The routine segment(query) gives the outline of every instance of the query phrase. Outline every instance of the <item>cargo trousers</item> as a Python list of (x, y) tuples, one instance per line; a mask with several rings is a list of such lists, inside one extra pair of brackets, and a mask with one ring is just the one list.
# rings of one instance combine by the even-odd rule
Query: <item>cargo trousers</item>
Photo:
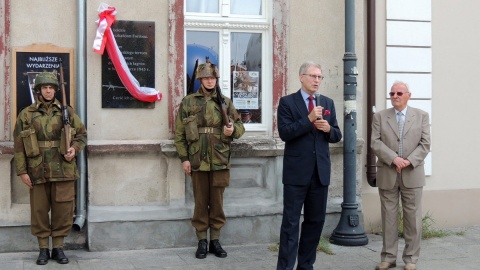
[(223, 208), (223, 196), (225, 189), (229, 184), (230, 174), (230, 170), (226, 169), (225, 170), (211, 171), (192, 171), (192, 183), (194, 199), (195, 203), (194, 212), (192, 220), (192, 226), (196, 229), (198, 240), (206, 239), (208, 229), (211, 228), (210, 232), (211, 240), (218, 239), (220, 233), (220, 229), (225, 225), (226, 219)]
[[(47, 182), (48, 183), (34, 185), (30, 192), (31, 220), (31, 234), (40, 239), (47, 239), (49, 237), (62, 239), (70, 233), (73, 222), (74, 203), (75, 193), (75, 181), (69, 181)], [(49, 247), (40, 247), (44, 249)], [(38, 244), (46, 243), (43, 242)]]

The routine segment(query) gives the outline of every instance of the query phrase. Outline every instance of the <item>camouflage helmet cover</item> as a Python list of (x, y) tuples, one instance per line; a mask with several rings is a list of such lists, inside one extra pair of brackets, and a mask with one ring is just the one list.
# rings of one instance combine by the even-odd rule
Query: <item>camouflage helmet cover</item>
[(59, 85), (57, 77), (52, 73), (48, 72), (42, 72), (37, 75), (34, 81), (34, 89), (37, 91), (39, 91), (41, 86), (46, 84), (53, 85), (56, 91), (57, 90)]
[(220, 77), (218, 68), (217, 68), (215, 64), (211, 63), (208, 57), (206, 59), (206, 63), (201, 64), (197, 67), (196, 72), (196, 77), (199, 81), (200, 80), (203, 78), (210, 77), (214, 77), (218, 79)]

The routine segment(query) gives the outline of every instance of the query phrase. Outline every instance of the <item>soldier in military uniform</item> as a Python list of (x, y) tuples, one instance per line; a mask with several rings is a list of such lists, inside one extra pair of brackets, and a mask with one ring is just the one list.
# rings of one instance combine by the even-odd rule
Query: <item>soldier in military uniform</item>
[(245, 130), (239, 114), (228, 97), (224, 97), (226, 104), (226, 113), (229, 119), (229, 125), (223, 125), (221, 109), (217, 97), (219, 72), (215, 65), (207, 59), (206, 63), (199, 65), (196, 71), (196, 78), (202, 83), (197, 92), (184, 97), (180, 105), (176, 120), (175, 145), (185, 173), (191, 176), (195, 204), (192, 224), (195, 229), (198, 240), (198, 248), (196, 252), (196, 258), (202, 259), (207, 257), (207, 230), (210, 230), (210, 240), (208, 251), (218, 257), (224, 258), (228, 255), (219, 242), (220, 232), (226, 221), (223, 209), (223, 196), (225, 188), (229, 185), (230, 177), (230, 143), (244, 134)]
[[(34, 84), (34, 89), (36, 96), (36, 102), (22, 110), (18, 116), (14, 132), (14, 159), (17, 174), (30, 189), (31, 223), (31, 233), (37, 237), (40, 251), (36, 264), (46, 265), (51, 257), (62, 265), (69, 262), (63, 251), (64, 238), (69, 234), (73, 221), (73, 215), (75, 192), (75, 180), (79, 178), (79, 173), (76, 163), (76, 155), (86, 146), (87, 138), (86, 128), (72, 108), (68, 106), (68, 112), (71, 129), (71, 142), (68, 150), (64, 142), (65, 136), (63, 131), (62, 112), (62, 104), (55, 98), (55, 94), (58, 90), (59, 84), (56, 76), (52, 73), (44, 72), (37, 75)], [(49, 249), (49, 237), (52, 237), (52, 255)]]

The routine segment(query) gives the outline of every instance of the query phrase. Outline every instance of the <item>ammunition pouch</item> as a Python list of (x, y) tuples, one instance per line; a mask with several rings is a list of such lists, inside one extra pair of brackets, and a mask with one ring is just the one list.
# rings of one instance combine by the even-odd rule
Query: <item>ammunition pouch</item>
[(20, 136), (22, 139), (26, 155), (29, 158), (35, 157), (39, 155), (40, 155), (40, 151), (37, 138), (35, 131), (35, 129), (31, 128), (29, 128), (29, 129), (21, 131)]
[(188, 117), (183, 119), (183, 125), (185, 126), (185, 130), (186, 140), (190, 143), (197, 141), (199, 138), (199, 131), (197, 125), (197, 119), (196, 115), (192, 115)]

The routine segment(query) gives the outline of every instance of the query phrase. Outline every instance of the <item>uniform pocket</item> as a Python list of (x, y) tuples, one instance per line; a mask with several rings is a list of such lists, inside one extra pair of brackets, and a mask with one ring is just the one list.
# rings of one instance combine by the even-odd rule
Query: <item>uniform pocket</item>
[(62, 161), (62, 168), (63, 176), (68, 179), (77, 178), (76, 164), (76, 160), (75, 158), (70, 161)]
[(196, 170), (199, 169), (201, 162), (200, 147), (199, 142), (193, 142), (193, 143), (189, 145), (189, 150), (188, 148), (189, 154), (189, 159), (191, 163), (192, 170)]
[(214, 166), (214, 168), (224, 168), (228, 165), (230, 157), (230, 145), (228, 144), (223, 143), (219, 143), (214, 145), (214, 155), (215, 155), (213, 160)]
[(27, 157), (35, 157), (41, 154), (39, 149), (37, 137), (34, 129), (26, 129), (28, 130), (21, 131), (20, 134), (21, 137), (24, 145), (25, 152)]
[(190, 143), (197, 141), (199, 138), (198, 128), (197, 124), (197, 120), (196, 115), (192, 115), (188, 117), (184, 119), (183, 118), (183, 123), (185, 126), (185, 133), (187, 141)]
[(60, 182), (55, 182), (56, 187), (55, 185), (56, 202), (66, 202), (73, 201), (75, 197), (75, 181), (58, 181)]
[(27, 163), (28, 167), (27, 170), (30, 176), (34, 179), (43, 178), (43, 175), (44, 169), (42, 165), (43, 163), (43, 157), (40, 155), (36, 156), (38, 157), (31, 158), (27, 158)]
[(213, 186), (216, 187), (228, 187), (229, 185), (230, 175), (230, 171), (228, 170), (219, 170), (214, 172), (213, 181)]

